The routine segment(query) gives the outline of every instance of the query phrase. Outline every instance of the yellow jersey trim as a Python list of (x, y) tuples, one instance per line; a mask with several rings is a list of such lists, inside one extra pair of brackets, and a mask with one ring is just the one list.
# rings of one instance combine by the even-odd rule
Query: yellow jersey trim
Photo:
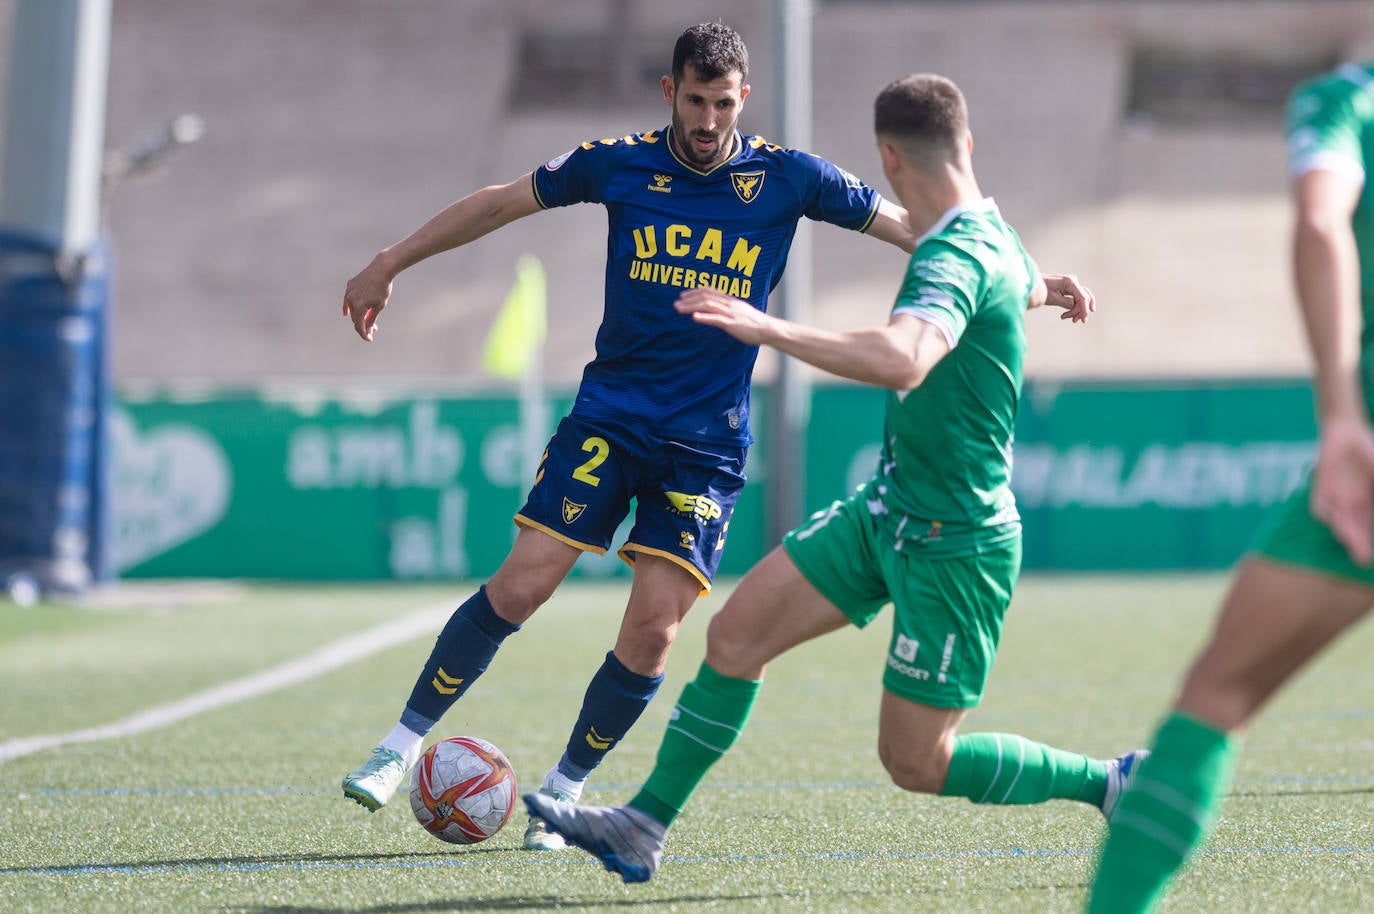
[(705, 596), (711, 592), (711, 583), (697, 566), (678, 555), (665, 551), (628, 542), (622, 546), (618, 552), (619, 557), (633, 568), (635, 561), (632, 555), (641, 554), (652, 555), (666, 559), (682, 567), (694, 576), (701, 585), (700, 595)]
[(515, 525), (539, 531), (561, 542), (583, 551), (599, 555), (605, 554), (607, 548), (575, 540), (556, 531), (547, 526), (532, 520), (518, 513), (514, 518)]
[(875, 194), (875, 198), (873, 207), (862, 227), (857, 230), (866, 234), (868, 228), (872, 225), (882, 201), (884, 199), (881, 194)]
[(538, 169), (534, 169), (531, 173), (532, 190), (537, 203), (541, 209), (546, 210), (551, 209), (542, 199), (539, 193), (537, 181), (536, 177)]
[(670, 124), (667, 133), (668, 140), (667, 147), (672, 157), (679, 165), (696, 174), (703, 176), (708, 176), (730, 164), (735, 158), (739, 156), (743, 148), (743, 144), (738, 129), (733, 133), (731, 140), (732, 146), (730, 154), (719, 163), (708, 171), (704, 171), (685, 161), (677, 152), (673, 129)]

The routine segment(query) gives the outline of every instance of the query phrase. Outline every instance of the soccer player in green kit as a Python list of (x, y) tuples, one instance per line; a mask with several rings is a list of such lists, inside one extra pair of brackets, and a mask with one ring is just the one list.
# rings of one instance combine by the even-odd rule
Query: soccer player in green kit
[[(675, 707), (652, 774), (626, 807), (557, 807), (538, 794), (524, 797), (533, 814), (629, 882), (648, 880), (661, 860), (666, 832), (706, 773), (741, 734), (769, 661), (798, 644), (852, 625), (863, 627), (889, 602), (894, 604), (893, 632), (886, 658), (879, 721), (879, 756), (894, 782), (905, 790), (966, 798), (977, 803), (1024, 804), (1064, 798), (1092, 804), (1110, 816), (1142, 753), (1102, 761), (1005, 733), (956, 733), (968, 710), (980, 703), (1021, 560), (1021, 525), (1009, 484), (1013, 426), (1022, 384), (1025, 311), (1047, 300), (1035, 265), (991, 199), (983, 197), (973, 173), (966, 105), (956, 85), (941, 76), (915, 74), (887, 86), (875, 101), (875, 132), (885, 174), (920, 236), (887, 326), (833, 333), (774, 318), (715, 290), (695, 289), (680, 295), (678, 309), (749, 344), (768, 345), (839, 376), (888, 388), (882, 456), (875, 476), (853, 496), (813, 515), (747, 574), (709, 625), (706, 659)], [(1083, 321), (1093, 307), (1090, 295), (1071, 305), (1062, 317)]]
[(1153, 756), (1142, 767), (1111, 824), (1086, 909), (1094, 914), (1138, 914), (1154, 909), (1172, 877), (1206, 836), (1219, 810), (1239, 753), (1239, 737), (1266, 701), (1302, 667), (1374, 606), (1374, 431), (1369, 418), (1374, 398), (1374, 340), (1361, 336), (1374, 307), (1374, 203), (1365, 174), (1374, 150), (1374, 61), (1362, 65), (1346, 64), (1298, 87), (1290, 100), (1287, 125), (1293, 205), (1293, 265), (1296, 289), (1312, 353), (1320, 437), (1317, 462), (1309, 479), (1279, 508), (1235, 573), (1210, 640), (1187, 674), (1174, 708), (1156, 733)]

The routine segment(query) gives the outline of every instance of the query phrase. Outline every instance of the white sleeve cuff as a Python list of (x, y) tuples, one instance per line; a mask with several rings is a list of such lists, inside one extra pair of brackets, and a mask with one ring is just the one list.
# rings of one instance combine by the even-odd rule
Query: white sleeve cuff
[(942, 333), (951, 352), (955, 347), (958, 340), (953, 326), (947, 314), (937, 309), (913, 306), (895, 308), (893, 314), (907, 314), (934, 326)]
[(1289, 169), (1290, 178), (1295, 179), (1311, 171), (1326, 170), (1348, 175), (1363, 185), (1366, 177), (1365, 169), (1355, 160), (1344, 154), (1327, 150), (1321, 150), (1302, 155), (1293, 159)]

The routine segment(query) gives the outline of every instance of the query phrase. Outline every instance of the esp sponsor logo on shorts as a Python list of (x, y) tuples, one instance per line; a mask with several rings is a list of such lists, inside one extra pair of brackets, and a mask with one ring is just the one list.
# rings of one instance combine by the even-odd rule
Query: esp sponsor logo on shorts
[(664, 492), (669, 509), (680, 516), (687, 517), (694, 517), (700, 522), (705, 523), (720, 518), (723, 512), (721, 506), (707, 495), (694, 495), (677, 492)]

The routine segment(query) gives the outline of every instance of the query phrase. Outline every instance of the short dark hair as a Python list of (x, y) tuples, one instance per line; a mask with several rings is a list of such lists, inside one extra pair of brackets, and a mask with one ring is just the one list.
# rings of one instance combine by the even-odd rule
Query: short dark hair
[(674, 50), (672, 64), (672, 75), (675, 82), (680, 82), (684, 78), (686, 66), (690, 64), (696, 75), (703, 81), (710, 81), (724, 77), (735, 71), (740, 72), (742, 82), (748, 82), (748, 51), (740, 35), (731, 28), (718, 21), (698, 24), (689, 28), (678, 38)]
[(892, 82), (879, 93), (874, 104), (874, 131), (877, 136), (898, 143), (903, 150), (921, 163), (928, 164), (957, 157), (968, 128), (968, 109), (962, 93), (950, 79), (933, 74), (913, 74)]

